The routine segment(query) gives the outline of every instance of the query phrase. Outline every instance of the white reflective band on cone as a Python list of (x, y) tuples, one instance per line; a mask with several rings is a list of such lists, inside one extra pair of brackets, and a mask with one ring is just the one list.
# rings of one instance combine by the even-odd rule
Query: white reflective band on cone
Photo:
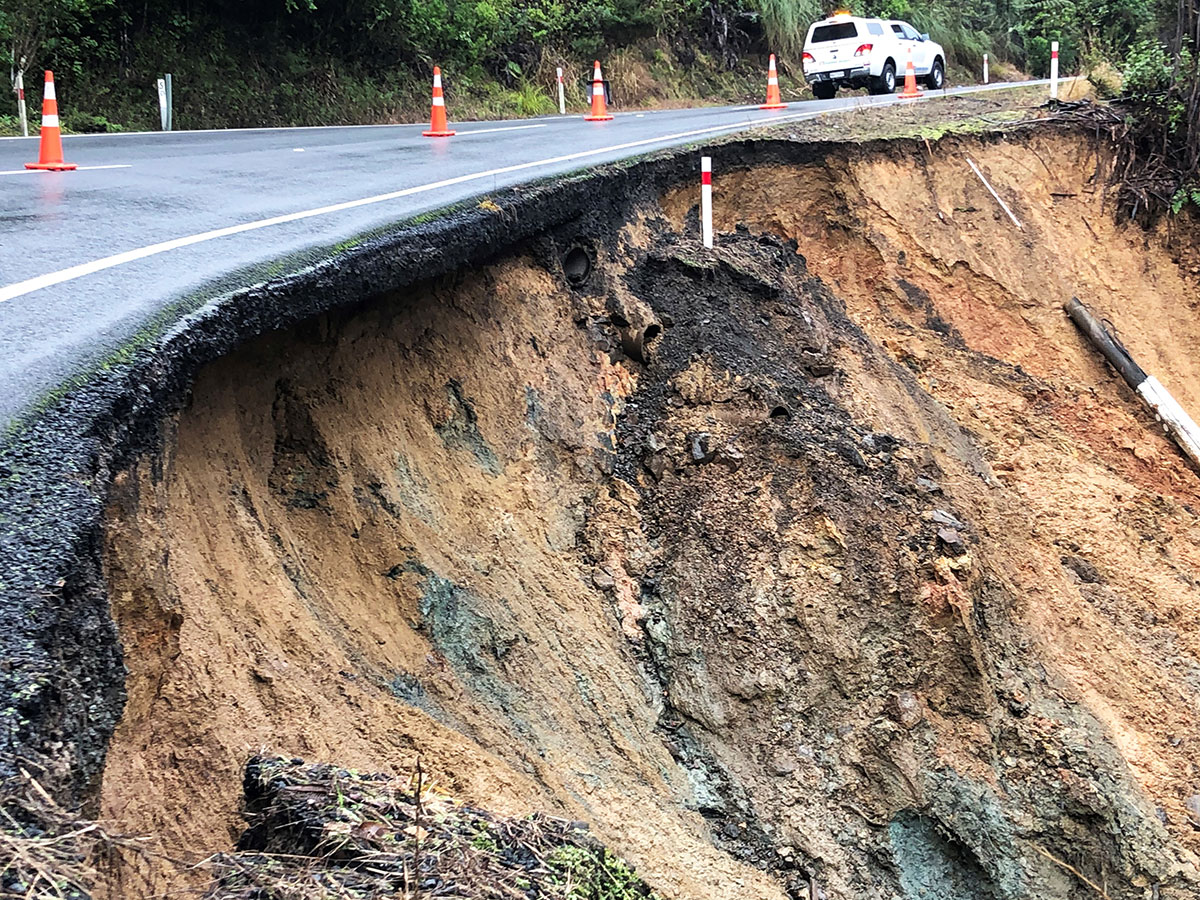
[(432, 106), (444, 106), (444, 98), (440, 96), (432, 98)]
[(59, 119), (58, 115), (52, 115), (45, 115), (42, 117), (41, 126), (44, 128), (59, 128)]
[(45, 82), (43, 98), (46, 99), (56, 99), (55, 88), (54, 82), (52, 80)]
[(433, 86), (437, 88), (442, 88), (442, 83), (440, 74), (435, 74), (433, 81)]

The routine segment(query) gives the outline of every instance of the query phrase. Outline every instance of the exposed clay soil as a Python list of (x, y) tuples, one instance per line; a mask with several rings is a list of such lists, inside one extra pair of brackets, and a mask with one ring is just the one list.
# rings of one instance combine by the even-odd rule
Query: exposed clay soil
[[(573, 237), (557, 233), (515, 257), (258, 340), (202, 372), (185, 410), (162, 426), (161, 447), (116, 479), (106, 520), (106, 578), (126, 652), (128, 704), (107, 756), (100, 813), (124, 830), (157, 834), (172, 855), (197, 857), (231, 847), (241, 831), (241, 768), (259, 749), (374, 770), (408, 771), (416, 756), (456, 797), (506, 815), (541, 811), (585, 822), (665, 897), (970, 898), (1196, 897), (1200, 884), (1186, 799), (1200, 792), (1197, 476), (1062, 316), (1061, 302), (1075, 294), (1112, 319), (1134, 356), (1191, 410), (1200, 410), (1196, 289), (1159, 236), (1113, 226), (1094, 177), (1098, 161), (1083, 138), (1037, 135), (1014, 141), (903, 142), (901, 152), (837, 150), (821, 165), (731, 171), (717, 153), (718, 248), (709, 254), (696, 241), (692, 190), (632, 211), (625, 230), (585, 244), (596, 266), (582, 285), (568, 284), (559, 264)], [(966, 166), (975, 158), (1025, 226), (1016, 230)]]

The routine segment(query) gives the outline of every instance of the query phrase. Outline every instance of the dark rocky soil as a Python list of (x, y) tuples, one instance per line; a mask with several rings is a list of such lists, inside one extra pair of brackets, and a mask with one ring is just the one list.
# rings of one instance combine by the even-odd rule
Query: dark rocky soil
[[(645, 659), (664, 688), (660, 732), (693, 779), (719, 846), (784, 875), (793, 896), (804, 896), (811, 876), (834, 896), (951, 898), (1086, 897), (1104, 883), (1108, 897), (1141, 897), (1147, 883), (1164, 896), (1190, 896), (1196, 882), (1176, 880), (1179, 865), (1151, 805), (1140, 798), (1098, 722), (1063, 697), (1011, 615), (1020, 602), (989, 558), (989, 547), (941, 484), (961, 479), (994, 480), (972, 440), (931, 401), (908, 371), (890, 360), (849, 320), (843, 303), (807, 272), (793, 242), (746, 232), (724, 235), (711, 255), (692, 240), (665, 233), (627, 280), (663, 329), (618, 432), (615, 476), (636, 488), (639, 531), (626, 541), (626, 559), (637, 559)], [(898, 382), (956, 458), (951, 472), (921, 448), (863, 427), (836, 401), (843, 378), (834, 350), (851, 352), (876, 379)], [(593, 551), (611, 555), (606, 529)]]

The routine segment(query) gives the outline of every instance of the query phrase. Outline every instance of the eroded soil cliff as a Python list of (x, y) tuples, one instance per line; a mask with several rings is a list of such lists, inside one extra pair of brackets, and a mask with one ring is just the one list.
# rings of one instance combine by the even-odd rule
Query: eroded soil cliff
[[(241, 832), (241, 768), (259, 750), (403, 773), (417, 757), (454, 795), (504, 814), (544, 811), (585, 822), (666, 898), (980, 898), (1193, 897), (1200, 890), (1187, 800), (1198, 791), (1200, 651), (1196, 633), (1197, 477), (1074, 332), (1060, 305), (1074, 293), (1114, 319), (1133, 353), (1190, 409), (1200, 409), (1195, 290), (1158, 237), (1115, 228), (1104, 210), (1086, 140), (1031, 136), (1016, 142), (904, 144), (902, 155), (839, 150), (816, 166), (717, 170), (718, 247), (699, 246), (690, 189), (632, 208), (621, 231), (565, 230), (530, 244), (522, 254), (257, 340), (202, 372), (182, 413), (162, 424), (161, 447), (116, 479), (107, 515), (106, 574), (126, 653), (128, 704), (110, 749), (101, 792), (102, 815), (128, 831), (158, 834), (176, 857), (229, 848)], [(1025, 226), (1016, 230), (967, 168), (968, 153), (990, 176)]]

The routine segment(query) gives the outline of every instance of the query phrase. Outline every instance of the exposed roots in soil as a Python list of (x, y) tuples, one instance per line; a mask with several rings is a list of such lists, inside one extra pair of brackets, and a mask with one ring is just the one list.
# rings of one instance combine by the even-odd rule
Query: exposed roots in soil
[(112, 833), (99, 824), (63, 809), (25, 769), (17, 767), (20, 775), (0, 786), (0, 897), (44, 898), (48, 900), (85, 900), (98, 879), (97, 864), (119, 853), (148, 854), (147, 839)]
[[(1190, 134), (1174, 135), (1167, 126), (1138, 103), (1127, 99), (1104, 104), (1087, 100), (1059, 103), (1046, 121), (1075, 128), (1082, 124), (1089, 128), (1111, 148), (1113, 163), (1109, 178), (1109, 186), (1114, 192), (1117, 216), (1151, 225), (1165, 212), (1173, 209), (1178, 192), (1194, 182), (1200, 172), (1200, 146), (1190, 146), (1195, 138)], [(1192, 119), (1200, 111), (1193, 108)]]
[(246, 815), (249, 824), (236, 853), (218, 854), (207, 862), (216, 878), (207, 896), (229, 900), (309, 900), (328, 897), (363, 898), (394, 895), (529, 900), (541, 898), (602, 898), (609, 900), (658, 898), (632, 870), (587, 833), (587, 825), (538, 814), (522, 819), (497, 816), (459, 803), (429, 781), (418, 762), (411, 775), (399, 778), (274, 757), (254, 757), (245, 773)]

